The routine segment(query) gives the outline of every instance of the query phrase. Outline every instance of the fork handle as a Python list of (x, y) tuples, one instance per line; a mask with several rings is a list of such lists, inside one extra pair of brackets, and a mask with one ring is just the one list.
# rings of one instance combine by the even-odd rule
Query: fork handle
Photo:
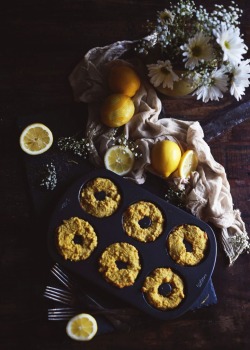
[(128, 323), (123, 320), (122, 319), (123, 314), (120, 309), (107, 309), (101, 305), (91, 297), (87, 294), (84, 292), (82, 292), (79, 297), (79, 302), (80, 302), (82, 306), (87, 307), (94, 314), (102, 315), (112, 324), (115, 329), (123, 331), (129, 331), (130, 327)]

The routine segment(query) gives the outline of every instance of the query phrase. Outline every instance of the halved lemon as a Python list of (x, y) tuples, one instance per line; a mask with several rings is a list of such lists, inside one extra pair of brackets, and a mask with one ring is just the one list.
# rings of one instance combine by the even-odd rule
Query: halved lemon
[(134, 155), (130, 149), (128, 147), (120, 145), (119, 145), (109, 148), (106, 152), (104, 158), (104, 162), (105, 166), (108, 170), (112, 171), (121, 176), (125, 175), (131, 171), (133, 167), (134, 163)]
[(178, 168), (178, 173), (179, 177), (183, 178), (187, 178), (191, 173), (191, 172), (195, 171), (198, 165), (198, 159), (196, 153), (192, 150), (188, 150), (182, 155)]
[(39, 123), (36, 123), (29, 125), (22, 131), (19, 142), (22, 149), (22, 150), (28, 154), (32, 155), (36, 155), (41, 154), (47, 151), (51, 146), (53, 142), (53, 136), (51, 131), (48, 127), (43, 124)]
[(82, 341), (88, 341), (92, 339), (95, 335), (97, 332), (98, 327), (97, 324), (96, 320), (92, 315), (84, 313), (75, 316), (71, 319), (68, 322), (66, 328), (66, 332), (68, 336), (75, 340)]

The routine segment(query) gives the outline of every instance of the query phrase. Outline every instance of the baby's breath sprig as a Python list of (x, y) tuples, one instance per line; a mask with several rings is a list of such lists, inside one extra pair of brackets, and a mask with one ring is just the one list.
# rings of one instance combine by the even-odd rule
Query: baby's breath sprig
[(75, 137), (71, 136), (69, 137), (63, 137), (59, 138), (58, 142), (58, 146), (61, 151), (70, 151), (74, 154), (84, 158), (84, 159), (88, 158), (88, 157), (92, 151), (93, 147), (92, 143), (89, 139), (85, 138), (77, 139)]
[(134, 155), (135, 159), (138, 159), (142, 157), (142, 153), (138, 146), (133, 140), (129, 139), (122, 133), (121, 135), (117, 136), (113, 135), (110, 140), (110, 144), (111, 146), (118, 145), (124, 146), (129, 148), (130, 150)]
[(178, 188), (178, 186), (174, 184), (169, 184), (166, 190), (165, 196), (165, 200), (170, 203), (176, 206), (181, 208), (185, 208), (186, 204), (186, 197), (185, 188)]
[(57, 184), (57, 175), (55, 166), (52, 162), (50, 163), (45, 165), (45, 167), (43, 177), (41, 181), (40, 186), (43, 187), (48, 190), (54, 190)]
[(249, 238), (250, 237), (246, 236), (235, 235), (229, 238), (229, 243), (233, 246), (234, 250), (238, 252), (240, 250), (244, 247), (244, 251), (248, 254), (250, 253), (250, 245)]

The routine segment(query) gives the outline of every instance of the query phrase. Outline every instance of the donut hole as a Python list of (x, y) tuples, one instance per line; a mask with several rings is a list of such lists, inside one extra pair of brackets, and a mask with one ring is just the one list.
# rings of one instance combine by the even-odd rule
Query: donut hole
[(119, 270), (123, 269), (127, 269), (128, 268), (128, 264), (125, 262), (121, 260), (117, 260), (116, 263), (116, 265)]
[(168, 297), (172, 292), (172, 285), (169, 283), (163, 283), (159, 286), (158, 291), (158, 293), (164, 297)]
[(100, 191), (98, 191), (94, 193), (95, 198), (100, 201), (101, 201), (105, 200), (106, 196), (106, 192), (102, 190)]
[(144, 216), (143, 218), (138, 221), (139, 225), (142, 229), (145, 229), (150, 227), (152, 223), (151, 218), (148, 216)]
[(192, 243), (185, 239), (184, 238), (183, 242), (185, 246), (187, 252), (192, 252), (193, 251), (193, 247)]
[(84, 241), (82, 236), (78, 234), (75, 234), (74, 238), (73, 239), (74, 244), (76, 244), (83, 245), (83, 241)]

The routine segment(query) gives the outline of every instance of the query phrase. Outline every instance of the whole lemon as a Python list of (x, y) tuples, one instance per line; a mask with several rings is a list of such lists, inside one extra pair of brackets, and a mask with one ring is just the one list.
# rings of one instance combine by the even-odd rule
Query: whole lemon
[(133, 69), (128, 66), (124, 65), (119, 65), (112, 67), (108, 75), (108, 84), (111, 90), (116, 93), (121, 93), (130, 97), (133, 97), (139, 88), (140, 86), (140, 79), (138, 75)]
[(165, 177), (168, 177), (177, 169), (182, 155), (181, 150), (177, 143), (169, 140), (164, 140), (158, 142), (153, 145), (151, 152), (151, 164), (154, 170), (159, 174)]
[(135, 107), (133, 102), (131, 98), (128, 96), (121, 94), (112, 94), (107, 97), (104, 102), (101, 109), (101, 121), (106, 125), (110, 127), (118, 127), (123, 125), (127, 123), (133, 116), (135, 111)]

